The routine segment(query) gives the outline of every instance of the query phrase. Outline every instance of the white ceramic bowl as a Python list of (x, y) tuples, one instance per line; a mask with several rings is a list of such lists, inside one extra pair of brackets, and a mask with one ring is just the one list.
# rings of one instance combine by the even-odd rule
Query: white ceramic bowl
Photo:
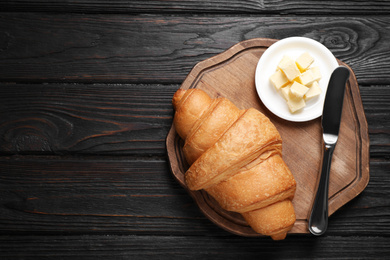
[[(289, 37), (281, 40), (273, 44), (264, 52), (259, 61), (256, 69), (255, 80), (257, 92), (262, 102), (271, 112), (279, 117), (289, 121), (300, 122), (308, 121), (317, 118), (322, 115), (323, 105), (326, 92), (329, 80), (332, 73), (339, 65), (336, 59), (329, 49), (317, 41), (303, 37)], [(315, 59), (311, 67), (319, 66), (322, 76), (319, 84), (322, 91), (321, 95), (306, 102), (306, 107), (294, 113), (290, 112), (286, 102), (270, 82), (269, 78), (276, 70), (278, 64), (285, 54), (294, 59), (306, 51)]]

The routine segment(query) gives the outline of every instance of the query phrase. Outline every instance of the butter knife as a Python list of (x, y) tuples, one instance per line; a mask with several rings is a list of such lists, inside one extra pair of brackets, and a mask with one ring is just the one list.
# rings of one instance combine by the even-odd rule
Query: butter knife
[(309, 231), (313, 234), (318, 236), (324, 234), (327, 228), (328, 222), (328, 201), (329, 179), (332, 157), (338, 139), (342, 110), (346, 83), (350, 73), (347, 67), (339, 66), (333, 72), (330, 78), (324, 102), (322, 118), (323, 140), (323, 156), (321, 172), (316, 194), (309, 219)]

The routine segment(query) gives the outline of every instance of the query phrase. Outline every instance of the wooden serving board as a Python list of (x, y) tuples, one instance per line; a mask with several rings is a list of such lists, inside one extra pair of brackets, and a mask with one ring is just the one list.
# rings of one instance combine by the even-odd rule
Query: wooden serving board
[[(200, 88), (213, 97), (223, 96), (229, 99), (242, 110), (253, 107), (259, 110), (270, 118), (281, 134), (283, 141), (283, 157), (293, 174), (297, 182), (297, 189), (293, 202), (296, 213), (297, 220), (290, 233), (308, 233), (308, 219), (314, 197), (320, 170), (322, 157), (322, 131), (320, 118), (301, 123), (290, 122), (279, 118), (270, 112), (262, 103), (257, 94), (255, 86), (255, 71), (259, 59), (265, 50), (278, 40), (258, 38), (241, 42), (222, 53), (199, 63), (194, 67), (182, 84), (181, 89)], [(363, 191), (369, 180), (369, 145), (368, 128), (362, 104), (358, 85), (353, 71), (349, 68), (351, 72), (346, 88), (339, 139), (334, 152), (330, 173), (329, 194), (329, 215), (333, 214), (339, 208)], [(173, 125), (166, 139), (167, 150), (173, 175), (195, 200), (201, 210), (209, 219), (222, 228), (236, 234), (244, 236), (261, 236), (250, 228), (240, 214), (225, 211), (205, 191), (189, 191), (184, 181), (184, 174), (189, 167), (182, 153), (183, 142), (177, 134)], [(340, 65), (348, 66), (339, 60)]]

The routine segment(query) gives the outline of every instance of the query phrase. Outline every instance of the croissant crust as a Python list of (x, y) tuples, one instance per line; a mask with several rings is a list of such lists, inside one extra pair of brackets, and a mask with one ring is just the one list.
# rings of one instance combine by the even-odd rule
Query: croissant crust
[(295, 223), (295, 214), (292, 202), (296, 188), (296, 183), (294, 177), (282, 158), (282, 139), (276, 128), (266, 116), (254, 108), (243, 110), (238, 109), (232, 102), (225, 98), (212, 99), (204, 91), (197, 89), (184, 90), (180, 89), (174, 94), (172, 101), (175, 109), (174, 124), (177, 132), (184, 141), (183, 152), (190, 166), (185, 175), (185, 180), (189, 190), (205, 190), (226, 210), (241, 213), (248, 224), (258, 233), (271, 236), (275, 240), (284, 239), (287, 233)]

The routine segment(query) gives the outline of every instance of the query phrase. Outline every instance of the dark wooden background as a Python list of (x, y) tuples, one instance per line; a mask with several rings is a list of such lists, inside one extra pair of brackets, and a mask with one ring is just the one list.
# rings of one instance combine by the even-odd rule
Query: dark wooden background
[[(390, 251), (390, 1), (242, 1), (201, 0), (165, 1), (63, 1), (1, 1), (0, 6), (0, 259), (192, 259), (199, 257), (209, 259), (333, 258), (376, 259), (389, 257)], [(166, 155), (165, 139), (172, 122), (171, 97), (194, 65), (225, 50), (240, 41), (258, 37), (280, 39), (291, 36), (306, 36), (327, 45), (337, 58), (351, 66), (356, 74), (369, 127), (370, 147), (370, 183), (360, 195), (330, 217), (328, 231), (324, 236), (294, 235), (276, 243), (269, 238), (248, 238), (236, 236), (220, 229), (203, 216), (189, 195), (172, 179)]]

